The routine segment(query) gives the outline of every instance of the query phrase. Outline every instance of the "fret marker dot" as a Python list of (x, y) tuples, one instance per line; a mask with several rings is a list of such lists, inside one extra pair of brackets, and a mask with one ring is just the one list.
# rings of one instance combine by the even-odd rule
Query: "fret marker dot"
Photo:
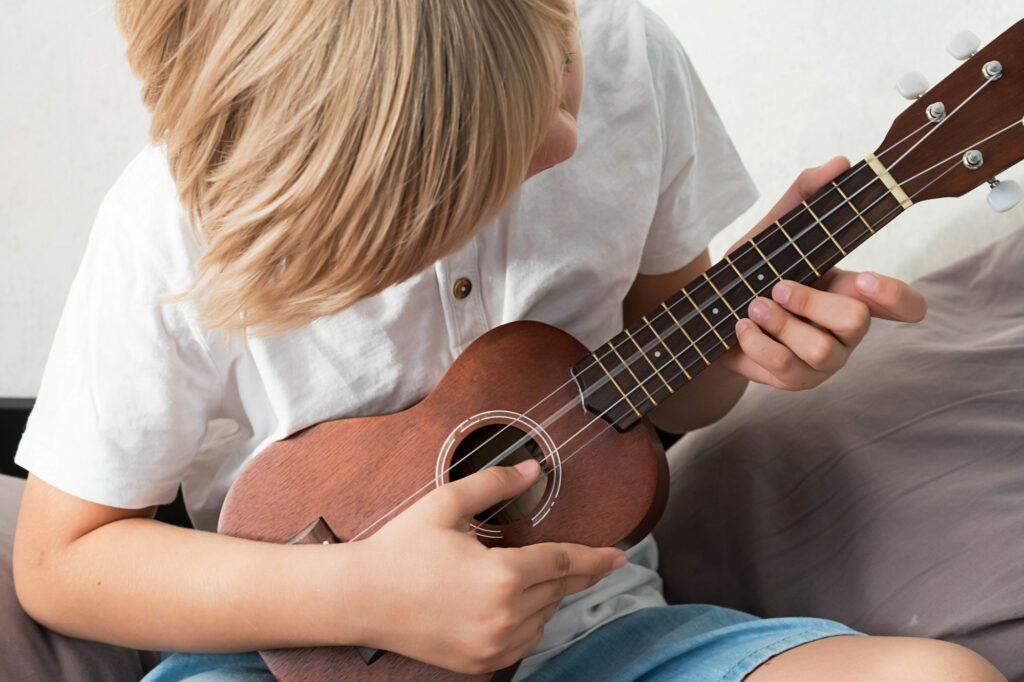
[(764, 280), (764, 276), (763, 273), (759, 273), (757, 276), (757, 278), (759, 281), (763, 281)]
[(719, 309), (717, 307), (713, 307), (711, 312), (716, 315), (719, 313)]
[(654, 357), (656, 358), (660, 358), (661, 356), (661, 352), (659, 351), (655, 351), (654, 353)]

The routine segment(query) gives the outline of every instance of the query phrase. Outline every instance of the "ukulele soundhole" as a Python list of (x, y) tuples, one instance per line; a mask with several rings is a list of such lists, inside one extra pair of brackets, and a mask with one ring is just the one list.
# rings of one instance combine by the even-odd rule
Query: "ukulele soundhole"
[(481, 426), (466, 435), (455, 449), (451, 461), (453, 465), (449, 473), (450, 480), (454, 481), (479, 471), (494, 463), (504, 466), (512, 466), (528, 459), (535, 459), (541, 464), (542, 472), (535, 483), (526, 491), (513, 499), (504, 501), (475, 516), (476, 520), (482, 523), (497, 525), (509, 524), (531, 516), (541, 503), (548, 485), (548, 476), (544, 452), (540, 445), (522, 430), (508, 424), (493, 423)]

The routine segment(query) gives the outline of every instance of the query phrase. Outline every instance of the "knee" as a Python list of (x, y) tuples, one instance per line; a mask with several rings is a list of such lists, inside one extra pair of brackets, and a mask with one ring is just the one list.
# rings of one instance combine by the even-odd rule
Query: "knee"
[(890, 638), (891, 646), (885, 648), (880, 667), (885, 673), (877, 679), (887, 682), (937, 682), (941, 681), (972, 682), (1006, 682), (1006, 678), (982, 656), (965, 647), (945, 641), (917, 638)]

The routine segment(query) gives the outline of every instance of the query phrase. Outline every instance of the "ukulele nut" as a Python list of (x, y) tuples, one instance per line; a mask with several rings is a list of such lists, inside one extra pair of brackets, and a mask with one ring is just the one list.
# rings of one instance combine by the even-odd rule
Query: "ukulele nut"
[(983, 67), (983, 75), (989, 80), (997, 80), (1002, 77), (1003, 71), (1002, 64), (998, 61), (994, 60), (986, 63)]
[(937, 123), (945, 119), (947, 112), (943, 102), (935, 102), (928, 106), (926, 113), (928, 119), (933, 123)]
[(975, 150), (970, 150), (963, 155), (963, 163), (968, 169), (975, 170), (981, 168), (984, 162), (984, 158), (982, 153), (980, 150), (974, 149)]

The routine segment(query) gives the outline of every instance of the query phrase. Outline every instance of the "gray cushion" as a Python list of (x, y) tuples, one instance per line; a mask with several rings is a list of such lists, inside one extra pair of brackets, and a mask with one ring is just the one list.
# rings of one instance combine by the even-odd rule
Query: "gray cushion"
[(926, 321), (917, 325), (877, 322), (845, 369), (816, 390), (791, 393), (753, 385), (735, 409), (719, 423), (685, 437), (670, 453), (673, 480), (670, 508), (656, 531), (668, 598), (674, 602), (713, 602), (766, 616), (809, 615), (833, 618), (868, 633), (930, 636), (962, 643), (984, 654), (1011, 679), (1024, 679), (1024, 231), (1019, 231), (992, 246), (917, 282), (931, 304)]
[(11, 565), (12, 543), (18, 509), (24, 485), (24, 480), (0, 475), (0, 630), (3, 644), (0, 648), (0, 680), (41, 681), (73, 680), (77, 682), (130, 680), (137, 681), (159, 659), (153, 652), (141, 652), (63, 636), (51, 631), (32, 620), (21, 608), (14, 590)]

